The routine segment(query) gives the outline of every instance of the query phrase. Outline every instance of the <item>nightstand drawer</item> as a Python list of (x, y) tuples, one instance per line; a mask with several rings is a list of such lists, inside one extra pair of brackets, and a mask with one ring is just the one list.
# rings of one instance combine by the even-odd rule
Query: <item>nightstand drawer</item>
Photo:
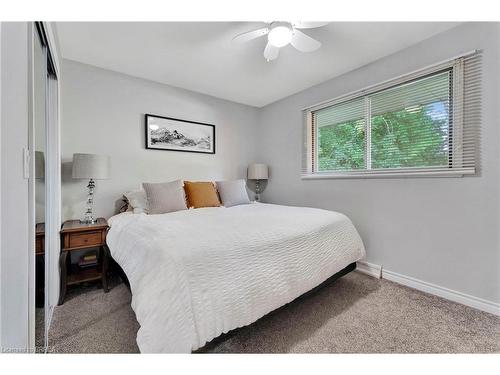
[(73, 248), (96, 245), (97, 246), (102, 244), (102, 231), (91, 231), (93, 232), (77, 233), (73, 233), (69, 234), (69, 248)]

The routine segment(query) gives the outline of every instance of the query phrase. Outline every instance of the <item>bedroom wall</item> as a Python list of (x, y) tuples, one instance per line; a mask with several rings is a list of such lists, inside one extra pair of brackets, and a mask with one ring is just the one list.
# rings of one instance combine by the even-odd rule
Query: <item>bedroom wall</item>
[[(111, 180), (96, 180), (95, 215), (109, 218), (115, 211), (115, 201), (120, 198), (123, 192), (139, 188), (142, 182), (162, 182), (180, 178), (188, 180), (211, 180), (245, 178), (247, 165), (254, 160), (258, 109), (154, 82), (63, 59), (62, 68), (62, 100), (63, 220), (78, 218), (83, 214), (87, 181), (71, 179), (71, 162), (73, 153), (81, 152), (111, 155)], [(216, 155), (145, 149), (144, 113), (149, 113), (207, 123), (216, 124)]]
[[(490, 301), (500, 303), (499, 194), (500, 181), (499, 160), (500, 153), (499, 112), (500, 63), (499, 59), (500, 27), (498, 23), (472, 23), (459, 26), (402, 51), (339, 77), (308, 89), (263, 108), (260, 113), (259, 133), (264, 134), (257, 145), (257, 153), (262, 161), (270, 164), (271, 176), (262, 200), (275, 203), (323, 208), (343, 212), (353, 220), (363, 239), (367, 250), (367, 261), (381, 265), (388, 270)], [(303, 120), (301, 108), (383, 81), (473, 49), (483, 49), (483, 111), (481, 137), (482, 149), (481, 176), (461, 178), (421, 178), (300, 180)]]

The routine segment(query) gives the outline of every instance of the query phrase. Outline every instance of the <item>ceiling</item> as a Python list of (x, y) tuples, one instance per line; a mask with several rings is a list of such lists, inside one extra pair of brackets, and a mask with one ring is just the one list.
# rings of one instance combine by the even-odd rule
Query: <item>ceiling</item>
[(133, 22), (58, 22), (57, 27), (63, 57), (88, 64), (253, 106), (261, 107), (405, 48), (453, 27), (459, 23), (429, 22), (350, 22), (333, 22), (322, 28), (303, 30), (309, 35), (322, 42), (322, 47), (314, 52), (302, 53), (289, 46), (282, 48), (278, 59), (267, 63), (262, 54), (267, 41), (265, 37), (242, 44), (231, 43), (232, 38), (237, 34), (262, 27), (263, 22), (153, 22), (149, 23)]

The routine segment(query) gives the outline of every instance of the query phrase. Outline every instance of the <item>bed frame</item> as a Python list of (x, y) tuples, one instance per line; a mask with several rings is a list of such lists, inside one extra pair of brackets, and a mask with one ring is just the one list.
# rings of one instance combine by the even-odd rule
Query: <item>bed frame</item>
[[(313, 294), (317, 291), (327, 286), (335, 281), (341, 277), (355, 270), (356, 268), (356, 262), (353, 262), (327, 279), (322, 283), (305, 293), (301, 295), (291, 302), (290, 303)], [(110, 256), (110, 269), (118, 274), (120, 278), (130, 291), (130, 284), (128, 279), (124, 271), (114, 259)], [(287, 304), (282, 307), (287, 305)]]
[[(307, 297), (321, 289), (331, 284), (338, 279), (343, 276), (355, 270), (356, 268), (356, 261), (347, 266), (330, 277), (322, 283), (305, 293), (301, 295), (292, 301), (276, 309), (268, 314), (272, 314), (284, 308), (289, 305), (289, 304)], [(241, 327), (230, 331), (231, 332), (224, 333), (208, 342), (204, 346), (193, 352), (194, 353), (204, 353), (208, 349), (220, 342), (233, 335), (239, 330), (245, 327)], [(110, 260), (110, 269), (118, 274), (120, 278), (130, 291), (130, 284), (126, 275), (124, 271), (114, 259), (109, 254)]]
[[(274, 313), (280, 310), (291, 303), (304, 298), (308, 296), (329, 285), (341, 277), (347, 274), (356, 269), (356, 262), (350, 264), (341, 270), (330, 277), (322, 283), (314, 288), (298, 297), (289, 303), (284, 305), (277, 309), (269, 313), (270, 314)], [(207, 350), (229, 337), (235, 334), (242, 328), (237, 328), (227, 333), (224, 333), (207, 343), (202, 347), (192, 353), (203, 353)], [(122, 268), (118, 264), (110, 255), (110, 268), (119, 275), (122, 281), (127, 287), (130, 292), (130, 284), (126, 275)]]
[(309, 291), (296, 298), (294, 301), (303, 298), (312, 294), (328, 285), (332, 283), (341, 277), (355, 270), (356, 268), (356, 262), (350, 264), (343, 269), (333, 275), (326, 280), (325, 281)]
[[(338, 279), (356, 269), (356, 262), (350, 264), (343, 269), (333, 275), (326, 280), (325, 281), (309, 291), (301, 295), (292, 301), (272, 311), (267, 315), (276, 313), (290, 304), (300, 300), (307, 297), (321, 289), (331, 284)], [(226, 333), (224, 333), (208, 342), (202, 347), (191, 353), (204, 353), (208, 350), (222, 341), (234, 335), (241, 329), (246, 327), (241, 327), (230, 331)]]

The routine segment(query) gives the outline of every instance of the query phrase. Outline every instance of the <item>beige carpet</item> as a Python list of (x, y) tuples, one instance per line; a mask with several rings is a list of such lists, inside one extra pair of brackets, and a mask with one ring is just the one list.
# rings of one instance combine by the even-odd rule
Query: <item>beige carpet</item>
[[(500, 352), (500, 318), (483, 312), (383, 280), (379, 280), (354, 272), (310, 295), (302, 298), (268, 315), (251, 325), (237, 330), (214, 340), (199, 351), (213, 353), (477, 353)], [(130, 293), (126, 287), (115, 280), (111, 291), (105, 295), (98, 286), (93, 285), (70, 290), (66, 301), (63, 305), (56, 308), (49, 337), (49, 352), (94, 353), (138, 353), (135, 337), (139, 326), (130, 305)]]
[(45, 316), (44, 307), (40, 308), (36, 307), (35, 310), (35, 351), (38, 353), (43, 353), (45, 350), (44, 346), (45, 344), (45, 336), (44, 338), (45, 332)]

